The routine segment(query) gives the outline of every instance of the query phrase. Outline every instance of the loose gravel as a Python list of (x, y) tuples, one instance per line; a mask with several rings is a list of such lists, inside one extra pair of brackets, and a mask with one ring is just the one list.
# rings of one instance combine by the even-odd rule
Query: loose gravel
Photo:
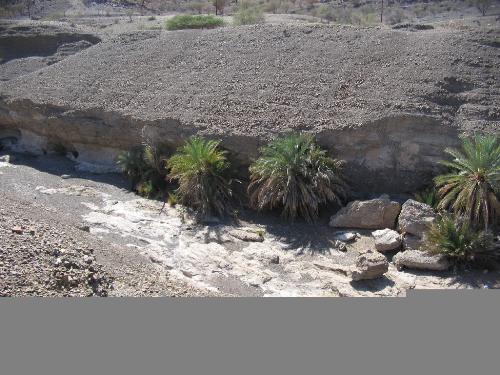
[(57, 211), (36, 202), (28, 202), (8, 192), (0, 192), (0, 296), (82, 297), (87, 296), (208, 296), (214, 293), (193, 288), (178, 280), (171, 279), (168, 274), (140, 256), (119, 245), (99, 240), (88, 232), (88, 227), (64, 223)]

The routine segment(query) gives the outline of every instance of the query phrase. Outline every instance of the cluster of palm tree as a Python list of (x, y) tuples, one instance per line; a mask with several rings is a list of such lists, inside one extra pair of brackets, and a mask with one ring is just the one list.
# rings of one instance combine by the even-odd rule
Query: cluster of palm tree
[[(462, 150), (445, 149), (451, 160), (441, 162), (450, 171), (435, 178), (435, 186), (417, 195), (417, 199), (429, 204), (440, 212), (442, 217), (431, 230), (429, 247), (458, 258), (464, 259), (486, 246), (488, 234), (498, 230), (500, 210), (500, 143), (497, 136), (481, 135), (463, 140)], [(332, 202), (341, 205), (346, 197), (348, 188), (343, 176), (342, 168), (343, 162), (330, 157), (325, 149), (320, 148), (310, 135), (299, 134), (275, 139), (260, 150), (260, 156), (249, 166), (250, 180), (247, 191), (250, 206), (258, 211), (280, 209), (283, 217), (292, 220), (300, 216), (310, 223), (318, 218), (320, 207)], [(118, 162), (140, 194), (148, 197), (164, 199), (169, 181), (179, 186), (170, 194), (169, 199), (174, 204), (178, 202), (193, 208), (202, 215), (212, 215), (221, 216), (233, 213), (238, 197), (236, 185), (239, 181), (232, 177), (227, 151), (222, 149), (219, 141), (209, 140), (199, 137), (192, 137), (172, 156), (168, 158), (168, 148), (160, 145), (145, 144), (121, 155)], [(469, 235), (472, 230), (479, 234), (480, 241)], [(456, 231), (450, 230), (452, 222)], [(463, 249), (454, 252), (450, 248)], [(462, 240), (460, 246), (455, 243)]]
[[(342, 162), (332, 158), (316, 144), (312, 136), (304, 135), (292, 135), (275, 140), (261, 150), (261, 155), (250, 167), (250, 183), (248, 187), (250, 206), (260, 211), (264, 210), (281, 209), (283, 217), (292, 220), (300, 216), (310, 223), (318, 218), (320, 206), (332, 202), (341, 204), (346, 195), (347, 185), (342, 176)], [(209, 140), (199, 137), (192, 137), (169, 158), (161, 156), (161, 151), (149, 144), (120, 155), (118, 162), (122, 169), (129, 177), (138, 192), (149, 197), (164, 194), (166, 181), (178, 183), (178, 187), (168, 198), (173, 202), (179, 202), (194, 209), (202, 216), (213, 215), (220, 216), (233, 214), (237, 197), (235, 186), (239, 181), (231, 176), (227, 152), (221, 149), (219, 141)]]
[(435, 190), (429, 190), (419, 195), (420, 200), (431, 204), (441, 213), (441, 217), (430, 229), (427, 239), (427, 244), (432, 252), (445, 254), (459, 263), (470, 263), (492, 255), (487, 251), (492, 249), (493, 232), (498, 231), (500, 220), (500, 146), (499, 137), (492, 135), (481, 135), (470, 138), (464, 139), (461, 150), (453, 149), (444, 150), (452, 159), (440, 163), (449, 168), (449, 172), (435, 178)]

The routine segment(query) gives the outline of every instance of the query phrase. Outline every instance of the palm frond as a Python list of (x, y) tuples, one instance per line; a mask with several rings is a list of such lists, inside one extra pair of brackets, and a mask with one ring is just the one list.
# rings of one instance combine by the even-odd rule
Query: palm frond
[(451, 169), (449, 173), (435, 178), (436, 185), (439, 189), (440, 201), (437, 208), (451, 210), (457, 214), (467, 217), (471, 224), (476, 226), (483, 225), (486, 229), (490, 226), (498, 224), (500, 211), (498, 207), (498, 195), (500, 191), (500, 143), (497, 136), (489, 135), (483, 135), (463, 140), (462, 151), (454, 149), (446, 149), (445, 152), (453, 159), (440, 162)]
[(179, 184), (177, 192), (181, 202), (186, 205), (195, 208), (201, 215), (221, 215), (232, 213), (234, 193), (232, 187), (233, 181), (225, 177), (229, 164), (226, 157), (226, 152), (219, 148), (220, 141), (208, 140), (199, 137), (192, 137), (166, 162), (170, 171), (168, 178), (172, 180), (177, 180)]

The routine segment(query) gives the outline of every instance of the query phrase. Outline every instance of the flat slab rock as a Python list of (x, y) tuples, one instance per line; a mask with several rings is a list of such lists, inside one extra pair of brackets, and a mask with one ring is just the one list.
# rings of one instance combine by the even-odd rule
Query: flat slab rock
[(372, 229), (377, 229), (394, 228), (396, 221), (402, 207), (398, 202), (392, 201), (387, 197), (381, 197), (375, 199), (363, 201), (355, 201), (351, 202), (345, 207), (339, 210), (336, 214), (331, 217), (329, 226), (334, 227)]
[(401, 252), (397, 254), (393, 257), (393, 261), (397, 269), (401, 270), (406, 267), (406, 268), (424, 270), (442, 271), (446, 270), (450, 267), (450, 263), (444, 256), (440, 255), (436, 255), (430, 254), (424, 251), (418, 250), (406, 250), (408, 251)]
[(395, 250), (401, 247), (402, 240), (401, 236), (397, 231), (389, 229), (383, 229), (372, 232), (373, 237), (375, 242), (375, 246), (376, 250), (380, 252), (389, 251)]
[(263, 242), (265, 237), (261, 234), (254, 231), (249, 230), (245, 229), (236, 229), (234, 230), (229, 231), (229, 235), (237, 239), (247, 242)]

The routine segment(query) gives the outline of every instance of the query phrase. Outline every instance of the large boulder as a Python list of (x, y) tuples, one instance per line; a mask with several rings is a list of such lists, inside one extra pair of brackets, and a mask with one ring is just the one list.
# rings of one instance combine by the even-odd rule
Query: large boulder
[(381, 277), (388, 271), (388, 262), (385, 256), (377, 252), (367, 252), (359, 255), (354, 266), (351, 267), (350, 274), (353, 281), (365, 280), (369, 279), (373, 279)]
[(372, 236), (375, 242), (375, 247), (377, 251), (382, 252), (394, 250), (401, 248), (402, 239), (400, 234), (394, 230), (386, 228), (387, 229), (377, 230), (372, 232)]
[(393, 201), (386, 197), (379, 197), (381, 198), (363, 201), (355, 201), (351, 202), (340, 210), (330, 218), (330, 227), (356, 228), (367, 229), (376, 229), (395, 228), (396, 219), (401, 209), (401, 205), (397, 202)]
[(402, 270), (404, 267), (412, 269), (426, 270), (441, 271), (448, 269), (450, 266), (450, 264), (446, 257), (442, 255), (434, 255), (424, 251), (418, 250), (407, 250), (402, 252), (398, 253), (393, 257), (393, 261), (395, 265), (398, 270)]
[(398, 230), (403, 233), (408, 233), (422, 238), (427, 229), (436, 219), (436, 214), (433, 208), (426, 204), (409, 199), (403, 204), (398, 221)]

